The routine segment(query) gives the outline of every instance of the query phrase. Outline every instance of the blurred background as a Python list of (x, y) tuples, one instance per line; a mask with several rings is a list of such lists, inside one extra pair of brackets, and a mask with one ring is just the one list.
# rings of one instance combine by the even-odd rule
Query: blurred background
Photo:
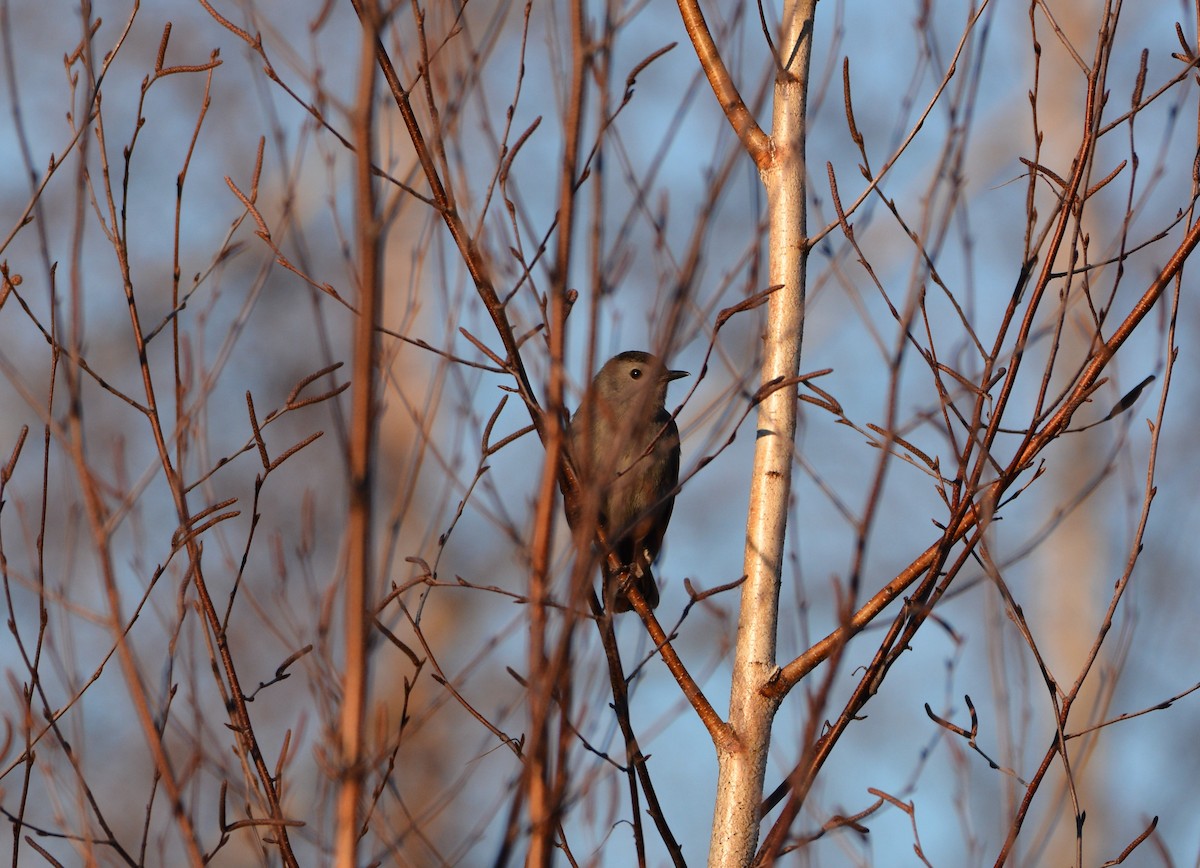
[[(359, 70), (360, 28), (350, 4), (0, 1), (0, 258), (7, 280), (0, 313), (0, 564), (4, 586), (0, 851), (33, 865), (41, 847), (63, 864), (172, 864), (183, 856), (115, 644), (124, 629), (189, 813), (215, 865), (276, 864), (268, 830), (220, 828), (259, 810), (254, 778), (238, 758), (149, 413), (143, 371), (150, 370), (167, 443), (200, 526), (206, 577), (250, 702), (266, 765), (278, 771), (301, 865), (327, 860), (334, 826), (332, 756), (338, 709), (348, 393), (303, 406), (346, 381), (357, 293), (350, 112)], [(824, 0), (818, 10), (809, 111), (809, 285), (802, 367), (844, 412), (802, 404), (780, 621), (781, 663), (833, 630), (859, 556), (859, 605), (938, 539), (948, 510), (922, 463), (884, 454), (869, 424), (893, 431), (953, 474), (958, 462), (921, 344), (966, 377), (979, 376), (1046, 223), (1082, 138), (1088, 70), (1106, 69), (1104, 123), (1089, 186), (1126, 164), (1077, 217), (1090, 297), (1050, 298), (1039, 314), (996, 449), (1015, 449), (1044, 388), (1058, 395), (1089, 353), (1095, 309), (1120, 322), (1183, 239), (1197, 161), (1196, 8), (1180, 1), (1118, 8), (1092, 0), (963, 4)], [(489, 316), (435, 208), (392, 96), (380, 89), (377, 160), (387, 230), (377, 534), (379, 620), (396, 639), (373, 646), (369, 733), (374, 757), (364, 863), (486, 865), (496, 859), (522, 768), (503, 738), (521, 739), (526, 720), (528, 547), (544, 451), (532, 433), (487, 452), (530, 418), (475, 340), (503, 355)], [(739, 312), (716, 332), (719, 312), (766, 288), (764, 190), (709, 90), (673, 3), (585, 4), (597, 51), (582, 119), (588, 174), (580, 189), (568, 283), (580, 293), (568, 322), (568, 403), (573, 407), (596, 366), (621, 349), (652, 349), (693, 374), (670, 388), (683, 437), (684, 482), (659, 566), (663, 625), (679, 624), (675, 647), (719, 713), (727, 709), (737, 591), (688, 607), (689, 595), (741, 576), (763, 309)], [(1146, 377), (1156, 377), (1126, 413), (1052, 443), (989, 528), (989, 548), (1052, 678), (1069, 688), (1098, 638), (1116, 585), (1134, 564), (1069, 727), (1073, 732), (1172, 700), (1200, 682), (1195, 563), (1197, 464), (1189, 448), (1196, 394), (1194, 279), (1185, 270), (1176, 310), (1169, 291), (1119, 352), (1076, 427), (1099, 421)], [(789, 865), (985, 865), (996, 860), (1028, 782), (1056, 735), (1051, 694), (1009, 608), (979, 565), (968, 566), (834, 751), (793, 830), (801, 839), (874, 804), (878, 789), (913, 808), (889, 806), (788, 853)], [(413, 6), (394, 9), (384, 40), (427, 128), (442, 130), (441, 168), (492, 272), (539, 392), (550, 372), (543, 334), (572, 53), (562, 4), (496, 2), (422, 6), (426, 66)], [(1105, 864), (1160, 818), (1129, 864), (1200, 864), (1198, 698), (1192, 696), (1072, 741), (1073, 794), (1058, 762), (1032, 803), (1010, 864), (1074, 864), (1075, 798), (1086, 813), (1084, 863)], [(690, 865), (705, 862), (717, 774), (711, 741), (633, 615), (617, 622), (630, 682), (632, 717), (670, 824)], [(628, 790), (603, 653), (593, 630), (575, 636), (569, 802), (563, 831), (579, 864), (634, 865)], [(704, 10), (735, 81), (768, 132), (776, 8), (712, 2)], [(828, 693), (801, 682), (776, 718), (768, 789), (793, 769), (808, 719), (835, 719), (899, 603), (837, 662)], [(830, 177), (846, 210), (868, 189), (861, 166), (880, 181), (851, 215), (857, 249), (837, 226)], [(255, 443), (247, 392), (271, 460), (320, 431), (321, 436), (267, 471)], [(967, 695), (978, 714), (977, 754), (925, 712), (970, 729)], [(574, 550), (561, 522), (555, 587), (564, 595)], [(896, 318), (924, 300), (909, 342)], [(1107, 58), (1094, 47), (1103, 26), (1114, 34)], [(647, 862), (670, 864), (653, 834)], [(847, 122), (847, 82), (863, 152)], [(1179, 353), (1167, 384), (1171, 328)], [(130, 297), (146, 344), (133, 338)], [(1136, 90), (1148, 105), (1126, 120)]]

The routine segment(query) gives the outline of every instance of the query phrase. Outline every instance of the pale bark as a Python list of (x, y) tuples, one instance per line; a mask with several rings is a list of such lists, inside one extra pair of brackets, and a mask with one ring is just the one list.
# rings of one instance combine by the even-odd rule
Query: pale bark
[[(772, 390), (759, 406), (754, 464), (751, 479), (744, 568), (747, 577), (743, 586), (728, 720), (737, 737), (736, 748), (718, 749), (719, 771), (709, 862), (713, 866), (747, 865), (753, 859), (758, 841), (764, 780), (772, 723), (779, 702), (759, 692), (775, 669), (778, 606), (792, 472), (797, 403), (795, 387)], [(783, 67), (777, 71), (770, 159), (759, 169), (768, 196), (770, 284), (779, 287), (769, 302), (761, 383), (766, 384), (798, 374), (804, 317), (806, 245), (805, 111), (815, 0), (791, 0), (785, 6), (780, 44)]]

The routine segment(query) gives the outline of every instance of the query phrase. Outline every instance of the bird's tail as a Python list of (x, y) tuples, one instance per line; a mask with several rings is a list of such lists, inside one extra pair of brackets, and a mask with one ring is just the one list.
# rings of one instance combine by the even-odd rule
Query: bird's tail
[(648, 565), (633, 564), (628, 568), (615, 573), (604, 570), (604, 597), (607, 605), (610, 600), (614, 614), (631, 611), (633, 607), (622, 588), (627, 585), (636, 587), (648, 606), (652, 610), (658, 606), (660, 599), (659, 590), (652, 572)]

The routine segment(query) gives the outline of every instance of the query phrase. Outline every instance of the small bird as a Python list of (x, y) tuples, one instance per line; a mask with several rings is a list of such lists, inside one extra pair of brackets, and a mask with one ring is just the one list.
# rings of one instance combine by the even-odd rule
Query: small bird
[(677, 424), (664, 406), (669, 382), (688, 375), (686, 371), (668, 370), (660, 359), (644, 351), (624, 351), (611, 359), (599, 370), (570, 424), (570, 448), (580, 476), (584, 498), (598, 497), (598, 522), (622, 569), (611, 570), (607, 556), (601, 557), (605, 600), (617, 613), (631, 610), (628, 598), (611, 584), (629, 577), (652, 610), (659, 604), (659, 592), (651, 570), (671, 516), (680, 467), (680, 442)]

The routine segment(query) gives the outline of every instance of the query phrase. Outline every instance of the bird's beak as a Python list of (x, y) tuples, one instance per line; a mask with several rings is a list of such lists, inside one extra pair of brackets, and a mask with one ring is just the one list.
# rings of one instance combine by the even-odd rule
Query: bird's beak
[(667, 370), (663, 376), (663, 380), (667, 382), (689, 376), (689, 372), (680, 370)]

